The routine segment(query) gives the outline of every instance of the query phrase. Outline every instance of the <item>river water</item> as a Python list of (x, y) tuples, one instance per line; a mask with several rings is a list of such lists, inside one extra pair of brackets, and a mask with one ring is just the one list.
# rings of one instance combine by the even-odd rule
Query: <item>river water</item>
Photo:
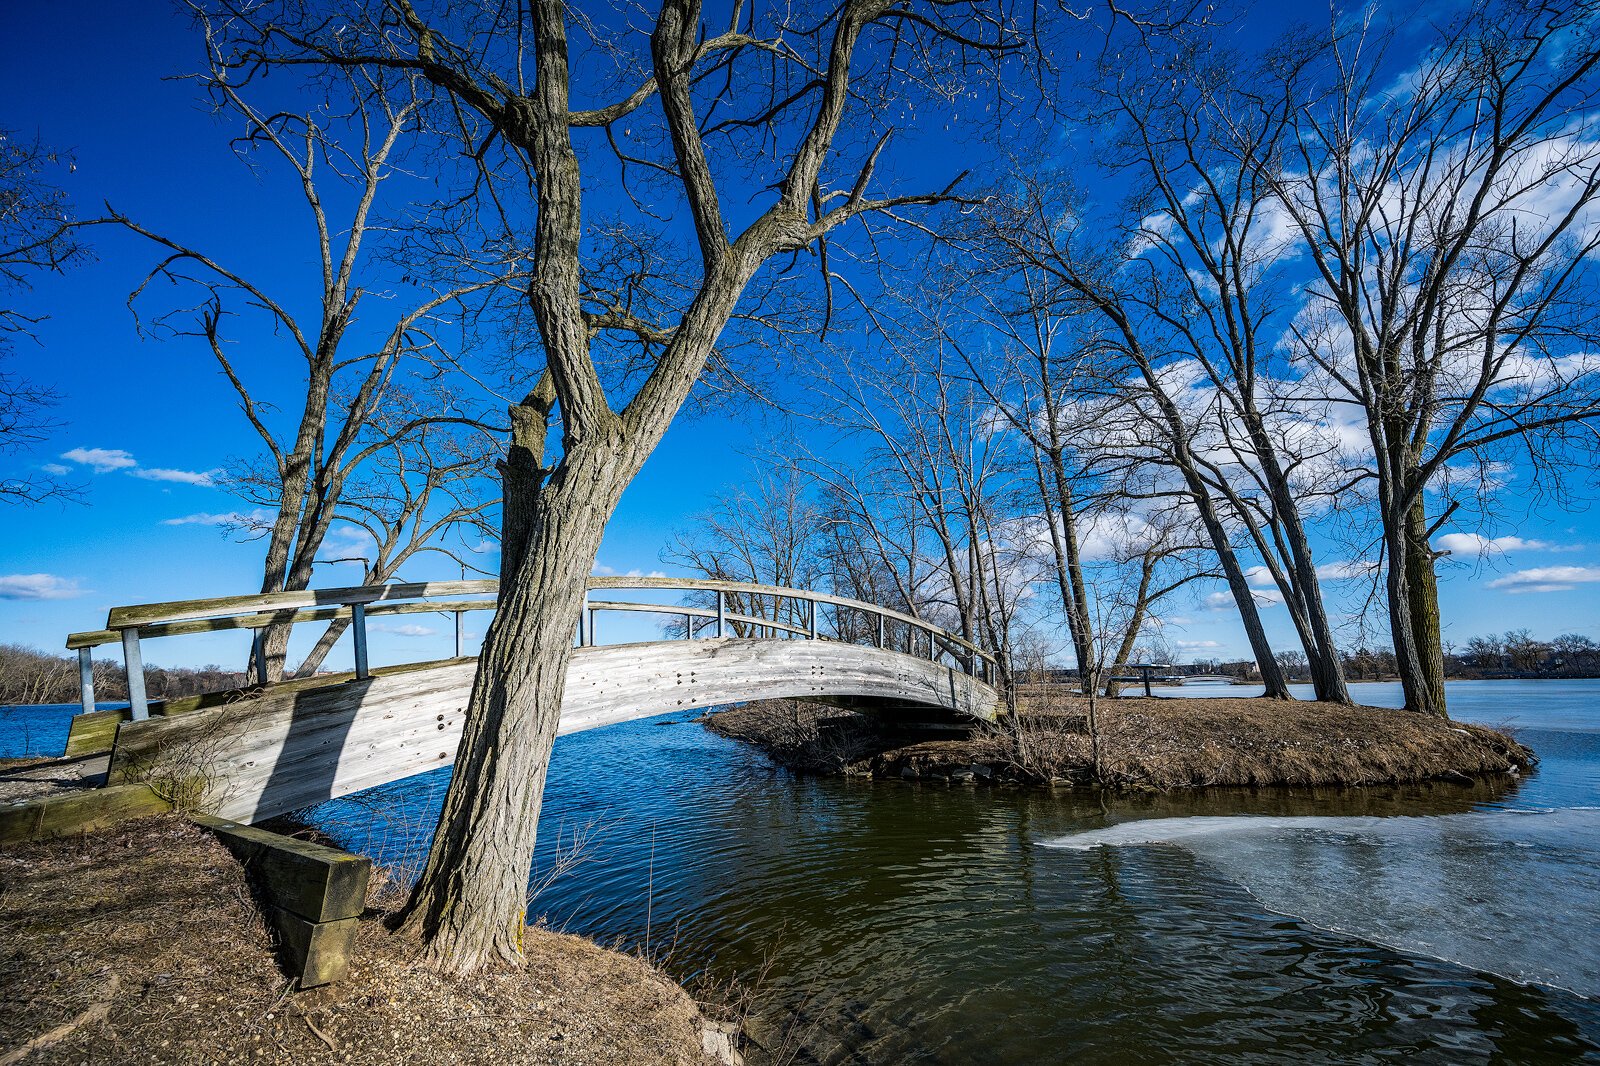
[[(930, 784), (794, 777), (679, 714), (559, 739), (546, 796), (532, 910), (555, 927), (644, 950), (684, 980), (744, 975), (757, 983), (752, 1033), (769, 1046), (786, 1045), (800, 1061), (890, 1063), (1600, 1062), (1600, 682), (1452, 682), (1450, 703), (1457, 718), (1513, 727), (1543, 758), (1539, 770), (1505, 787), (1444, 785), (1317, 792), (1230, 791), (1118, 799)], [(443, 771), (318, 807), (311, 817), (337, 838), (402, 868), (419, 862), (448, 778)], [(1354, 684), (1360, 702), (1397, 704), (1397, 686)], [(558, 855), (576, 856), (577, 865), (551, 872)]]

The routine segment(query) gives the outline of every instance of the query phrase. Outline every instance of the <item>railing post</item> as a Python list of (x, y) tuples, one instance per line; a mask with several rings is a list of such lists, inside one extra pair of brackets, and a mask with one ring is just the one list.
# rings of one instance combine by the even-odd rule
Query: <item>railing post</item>
[(727, 634), (726, 627), (726, 618), (725, 597), (723, 591), (719, 590), (716, 592), (717, 606), (716, 622), (718, 638), (725, 638)]
[(463, 612), (458, 611), (454, 613), (454, 652), (457, 659), (464, 657), (464, 627)]
[(257, 628), (252, 631), (252, 657), (254, 664), (257, 684), (263, 686), (268, 685), (268, 675), (265, 654), (266, 650), (265, 646), (264, 629)]
[(137, 627), (130, 627), (122, 630), (121, 634), (130, 707), (132, 718), (137, 721), (147, 719), (149, 715), (145, 684), (145, 679)]
[(877, 647), (882, 650), (885, 646), (885, 617), (881, 612), (876, 615), (877, 621)]
[(809, 639), (815, 641), (818, 637), (819, 628), (818, 623), (819, 603), (814, 599), (809, 599)]
[(595, 609), (586, 607), (586, 611), (588, 619), (588, 638), (591, 646), (597, 646), (596, 624), (597, 616)]
[(367, 637), (365, 618), (365, 603), (356, 603), (351, 605), (355, 663), (355, 680), (367, 680), (369, 676)]
[(96, 710), (92, 657), (92, 649), (88, 647), (78, 649), (80, 680), (80, 690), (82, 709), (85, 714)]
[(686, 613), (683, 617), (685, 618), (685, 625), (686, 629), (685, 636), (685, 640), (693, 640), (693, 635), (694, 615)]

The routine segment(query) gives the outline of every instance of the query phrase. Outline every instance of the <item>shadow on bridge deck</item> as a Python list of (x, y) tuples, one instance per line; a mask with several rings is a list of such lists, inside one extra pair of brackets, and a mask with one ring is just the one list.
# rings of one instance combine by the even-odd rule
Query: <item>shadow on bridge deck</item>
[[(163, 715), (120, 726), (109, 775), (113, 781), (151, 775), (200, 775), (207, 782), (208, 808), (223, 818), (251, 822), (447, 765), (453, 760), (476, 667), (473, 658), (377, 670), (365, 679), (334, 675), (274, 685), (237, 695), (231, 702), (179, 701)], [(998, 696), (990, 686), (956, 668), (900, 652), (833, 641), (718, 638), (576, 648), (568, 674), (560, 735), (673, 712), (762, 699), (799, 698), (850, 706), (913, 723), (993, 720)]]

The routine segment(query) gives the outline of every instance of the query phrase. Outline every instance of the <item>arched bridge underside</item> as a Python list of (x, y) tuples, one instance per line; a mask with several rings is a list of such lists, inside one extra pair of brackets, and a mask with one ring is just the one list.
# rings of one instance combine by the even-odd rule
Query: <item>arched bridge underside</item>
[[(592, 613), (571, 659), (559, 728), (565, 734), (680, 711), (762, 699), (799, 698), (859, 709), (911, 724), (972, 723), (995, 718), (997, 694), (985, 680), (993, 660), (952, 635), (882, 608), (793, 590), (696, 581), (693, 591), (717, 593), (717, 611), (658, 605), (591, 604), (589, 608), (683, 614), (689, 635), (702, 615), (722, 636), (594, 646)], [(471, 657), (366, 670), (364, 645), (358, 645), (357, 674), (326, 675), (265, 685), (225, 696), (174, 701), (119, 724), (107, 781), (153, 780), (204, 791), (203, 807), (224, 818), (252, 822), (449, 765), (454, 761), (477, 661)], [(742, 595), (812, 598), (808, 625), (760, 624), (756, 617), (727, 611), (725, 595), (736, 587)], [(865, 645), (822, 634), (818, 604), (834, 609), (835, 629), (854, 631), (840, 623), (841, 612), (876, 613), (876, 640)], [(122, 616), (128, 627), (148, 636), (198, 631), (168, 603), (161, 623), (135, 613)], [(81, 648), (118, 639), (114, 629), (71, 638)], [(613, 579), (603, 587), (681, 587), (651, 578), (623, 584)], [(355, 616), (381, 612), (384, 600), (369, 596)], [(905, 628), (904, 652), (883, 619)], [(283, 607), (273, 602), (275, 620), (285, 619)], [(320, 611), (320, 617), (339, 616), (337, 607)], [(726, 635), (732, 623), (747, 635)]]

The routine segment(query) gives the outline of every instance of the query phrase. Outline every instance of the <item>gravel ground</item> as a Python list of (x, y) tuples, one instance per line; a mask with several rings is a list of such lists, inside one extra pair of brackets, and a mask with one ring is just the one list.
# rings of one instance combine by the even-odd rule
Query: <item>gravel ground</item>
[(529, 928), (526, 968), (461, 979), (445, 977), (417, 965), (411, 945), (386, 933), (375, 911), (363, 923), (348, 978), (336, 985), (295, 993), (274, 963), (273, 945), (239, 865), (210, 835), (176, 816), (162, 816), (84, 837), (7, 849), (0, 857), (0, 1063), (387, 1063), (437, 1066), (450, 1063), (705, 1064), (703, 1016), (682, 988), (633, 956), (605, 950), (585, 939)]

